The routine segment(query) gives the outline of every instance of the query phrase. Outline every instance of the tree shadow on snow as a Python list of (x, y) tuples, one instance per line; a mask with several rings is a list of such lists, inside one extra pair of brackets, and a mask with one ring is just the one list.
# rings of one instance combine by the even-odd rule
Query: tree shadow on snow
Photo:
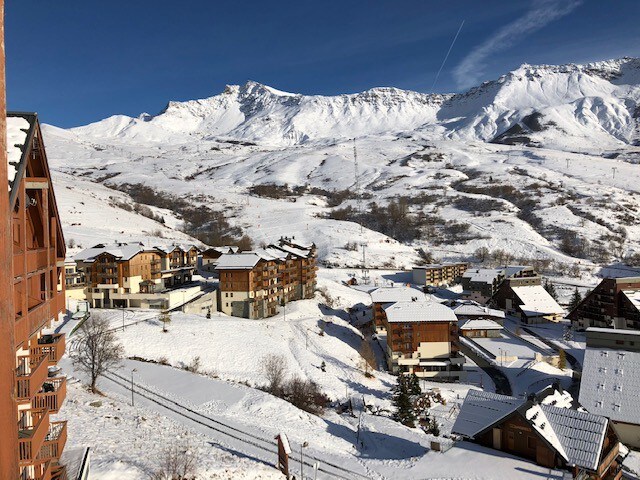
[(327, 420), (327, 432), (332, 435), (343, 439), (348, 442), (352, 443), (358, 450), (362, 458), (373, 458), (383, 460), (400, 460), (424, 455), (428, 450), (417, 442), (379, 432), (366, 431), (362, 431), (359, 441), (356, 438), (356, 432), (342, 425)]

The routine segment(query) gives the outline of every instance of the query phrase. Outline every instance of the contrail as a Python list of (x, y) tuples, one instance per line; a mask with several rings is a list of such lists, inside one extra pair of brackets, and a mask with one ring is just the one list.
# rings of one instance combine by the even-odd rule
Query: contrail
[(443, 68), (448, 58), (457, 39), (462, 29), (465, 22), (465, 20), (463, 20), (452, 42), (442, 63), (437, 73), (431, 88), (431, 92), (434, 93), (434, 89)]
[(544, 27), (550, 23), (570, 13), (579, 6), (582, 0), (536, 0), (525, 14), (499, 30), (495, 34), (472, 50), (454, 69), (454, 75), (458, 88), (467, 88), (477, 84), (484, 74), (484, 69), (487, 58), (519, 41), (524, 37)]

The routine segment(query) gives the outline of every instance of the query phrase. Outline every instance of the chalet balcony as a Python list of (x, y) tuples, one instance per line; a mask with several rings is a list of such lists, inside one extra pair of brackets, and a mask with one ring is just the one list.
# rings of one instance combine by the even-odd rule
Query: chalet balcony
[(20, 465), (26, 465), (33, 464), (41, 450), (49, 431), (49, 415), (48, 411), (44, 410), (31, 409), (22, 411), (18, 425), (19, 459)]
[(58, 413), (66, 397), (66, 377), (55, 377), (47, 379), (43, 384), (41, 391), (35, 394), (35, 396), (32, 401), (34, 408), (42, 409), (46, 409), (53, 413)]
[(51, 460), (46, 462), (34, 465), (34, 470), (33, 474), (26, 474), (20, 477), (20, 480), (52, 480), (53, 465)]
[(54, 480), (68, 480), (67, 471), (66, 466), (58, 464), (59, 463), (53, 462), (52, 463), (52, 475), (51, 479)]
[(52, 460), (57, 460), (61, 455), (67, 440), (67, 421), (61, 421), (59, 422), (51, 422), (43, 443), (38, 455), (37, 459), (41, 461)]
[(53, 334), (51, 335), (44, 335), (40, 338), (38, 340), (36, 344), (31, 346), (30, 351), (32, 355), (46, 355), (48, 363), (51, 366), (56, 365), (65, 353), (66, 341), (65, 334)]
[(16, 396), (18, 400), (24, 400), (33, 397), (41, 388), (43, 383), (48, 375), (48, 366), (47, 357), (44, 355), (34, 356), (32, 355), (18, 356), (18, 365), (16, 369), (17, 391)]
[[(16, 346), (21, 345), (27, 341), (32, 334), (41, 329), (44, 325), (48, 323), (51, 318), (50, 311), (51, 303), (43, 300), (41, 302), (30, 307), (27, 313), (17, 316), (14, 328), (15, 342)], [(61, 294), (62, 302), (64, 302), (64, 298)]]

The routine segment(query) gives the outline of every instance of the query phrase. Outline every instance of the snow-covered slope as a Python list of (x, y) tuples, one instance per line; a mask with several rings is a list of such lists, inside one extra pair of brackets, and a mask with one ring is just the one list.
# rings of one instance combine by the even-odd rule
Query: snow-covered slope
[[(603, 263), (640, 251), (639, 173), (640, 153), (640, 60), (628, 58), (584, 65), (525, 66), (464, 93), (453, 95), (430, 95), (379, 87), (362, 93), (331, 97), (288, 94), (254, 82), (227, 88), (223, 93), (203, 100), (170, 103), (159, 115), (115, 116), (90, 125), (67, 130), (46, 126), (44, 135), (52, 167), (59, 175), (121, 189), (127, 185), (145, 185), (164, 195), (173, 195), (192, 203), (220, 210), (259, 244), (287, 234), (318, 244), (321, 258), (332, 265), (359, 265), (363, 259), (362, 250), (352, 246), (366, 243), (366, 265), (402, 267), (417, 262), (416, 247), (429, 250), (442, 259), (468, 258), (480, 247), (505, 250), (514, 258), (546, 258), (570, 264), (577, 257)], [(402, 196), (410, 199), (405, 210), (419, 220), (419, 235), (399, 242), (376, 220), (362, 229), (353, 222), (328, 218), (336, 208), (355, 207), (354, 137), (357, 145), (359, 179), (365, 211), (372, 209), (372, 201), (383, 206)], [(253, 186), (267, 184), (304, 188), (278, 199), (248, 194)], [(69, 212), (62, 212), (67, 235), (82, 235)], [(80, 183), (56, 191), (63, 198), (80, 188)], [(179, 227), (180, 216), (167, 214), (167, 227)], [(115, 233), (97, 224), (94, 237)], [(333, 190), (352, 192), (336, 201)], [(623, 243), (617, 249), (610, 248), (613, 236)], [(101, 207), (93, 205), (85, 209), (93, 215)], [(608, 248), (614, 254), (605, 259), (602, 250)], [(103, 217), (112, 219), (115, 213), (104, 210)]]

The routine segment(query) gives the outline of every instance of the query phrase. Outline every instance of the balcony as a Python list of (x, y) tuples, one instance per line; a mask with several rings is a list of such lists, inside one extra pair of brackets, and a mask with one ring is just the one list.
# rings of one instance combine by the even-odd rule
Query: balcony
[(61, 455), (67, 440), (67, 421), (61, 421), (59, 422), (51, 422), (43, 443), (38, 455), (37, 459), (41, 461), (52, 460), (57, 460)]
[(48, 374), (48, 363), (44, 355), (37, 356), (29, 355), (17, 357), (18, 365), (16, 369), (17, 391), (16, 399), (22, 400), (31, 398), (41, 389), (42, 385)]
[(33, 473), (29, 473), (26, 469), (23, 474), (20, 476), (20, 480), (52, 480), (52, 476), (53, 466), (51, 460), (43, 463), (39, 463), (33, 466)]
[(41, 449), (48, 434), (49, 428), (49, 414), (47, 410), (27, 410), (22, 412), (18, 425), (19, 449), (19, 459), (20, 465), (26, 465), (33, 464)]
[(37, 344), (31, 346), (30, 351), (32, 355), (46, 355), (48, 363), (51, 366), (56, 365), (64, 354), (66, 345), (65, 334), (54, 334), (52, 335), (44, 335), (40, 338), (38, 340)]
[(43, 384), (41, 391), (35, 394), (35, 396), (32, 401), (34, 408), (42, 409), (46, 409), (53, 413), (58, 413), (66, 397), (66, 377), (55, 377), (47, 379)]

